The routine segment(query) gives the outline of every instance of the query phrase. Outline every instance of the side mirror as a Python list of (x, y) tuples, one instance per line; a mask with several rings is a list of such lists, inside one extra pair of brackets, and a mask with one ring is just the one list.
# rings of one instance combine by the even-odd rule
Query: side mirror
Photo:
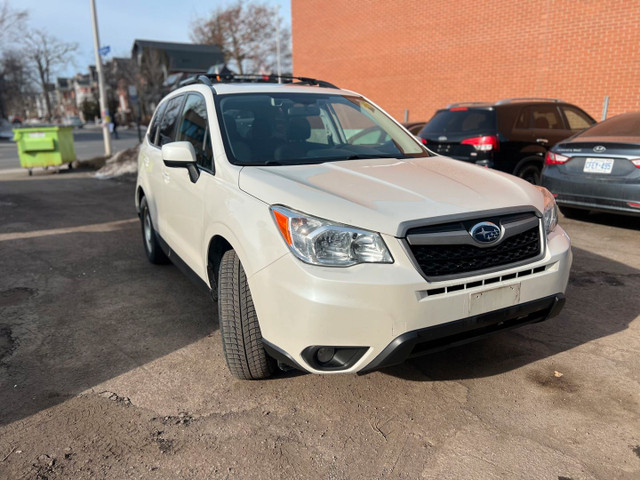
[(173, 168), (186, 168), (189, 173), (190, 180), (194, 183), (198, 180), (200, 174), (198, 169), (196, 166), (196, 154), (192, 144), (186, 141), (181, 141), (177, 142), (172, 142), (162, 146), (161, 152), (164, 164), (168, 167)]

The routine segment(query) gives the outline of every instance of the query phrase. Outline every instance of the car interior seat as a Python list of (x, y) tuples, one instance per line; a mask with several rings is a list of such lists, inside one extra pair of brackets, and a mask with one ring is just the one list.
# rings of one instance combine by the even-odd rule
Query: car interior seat
[(284, 162), (297, 159), (304, 158), (309, 150), (309, 146), (307, 140), (311, 134), (311, 129), (309, 121), (306, 117), (296, 117), (289, 118), (287, 126), (287, 143), (277, 148), (274, 153), (275, 160), (279, 162)]

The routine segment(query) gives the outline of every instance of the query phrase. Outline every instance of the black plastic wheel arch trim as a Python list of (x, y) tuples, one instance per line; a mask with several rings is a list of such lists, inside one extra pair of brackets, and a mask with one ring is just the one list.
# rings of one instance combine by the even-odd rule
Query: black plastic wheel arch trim
[(268, 355), (275, 359), (280, 363), (284, 364), (292, 368), (297, 369), (303, 372), (308, 372), (308, 370), (303, 367), (291, 357), (291, 355), (286, 352), (279, 347), (266, 340), (262, 337), (262, 342), (265, 349)]

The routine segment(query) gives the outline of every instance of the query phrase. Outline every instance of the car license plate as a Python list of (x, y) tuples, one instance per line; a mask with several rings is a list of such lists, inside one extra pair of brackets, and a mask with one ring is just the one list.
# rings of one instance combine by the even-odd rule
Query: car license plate
[(583, 171), (587, 173), (591, 173), (610, 174), (612, 170), (614, 162), (614, 159), (594, 158), (587, 158), (584, 166)]
[(511, 285), (507, 286), (470, 294), (469, 301), (469, 315), (472, 316), (512, 306), (518, 303), (520, 299), (520, 295), (521, 283)]

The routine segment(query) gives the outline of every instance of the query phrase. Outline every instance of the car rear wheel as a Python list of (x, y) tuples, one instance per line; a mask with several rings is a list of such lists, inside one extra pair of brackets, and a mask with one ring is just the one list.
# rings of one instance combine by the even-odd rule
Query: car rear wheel
[(589, 214), (589, 210), (582, 209), (562, 206), (559, 207), (562, 214), (566, 217), (572, 219), (582, 219), (586, 218)]
[(218, 289), (218, 300), (219, 318), (224, 356), (229, 369), (233, 376), (239, 379), (247, 380), (262, 379), (270, 377), (276, 369), (276, 361), (267, 355), (262, 342), (262, 337), (257, 315), (254, 306), (246, 275), (238, 256), (234, 250), (228, 250), (222, 257), (219, 274)]
[(536, 163), (527, 163), (520, 168), (516, 174), (519, 177), (535, 185), (540, 185), (541, 181), (541, 167)]
[(157, 239), (151, 218), (146, 197), (143, 197), (140, 202), (140, 217), (142, 230), (143, 242), (146, 254), (149, 261), (154, 264), (165, 264), (169, 262), (168, 258), (162, 250)]

